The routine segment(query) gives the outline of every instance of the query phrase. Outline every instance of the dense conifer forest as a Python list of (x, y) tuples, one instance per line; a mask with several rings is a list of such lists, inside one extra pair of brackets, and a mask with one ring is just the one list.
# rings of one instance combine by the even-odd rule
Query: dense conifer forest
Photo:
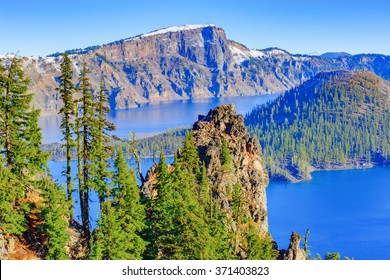
[(273, 179), (290, 180), (309, 179), (309, 172), (315, 169), (327, 169), (368, 167), (372, 164), (388, 164), (390, 157), (390, 88), (388, 83), (370, 72), (356, 72), (340, 71), (319, 74), (315, 77), (302, 85), (287, 92), (272, 102), (263, 106), (258, 106), (245, 116), (245, 121), (251, 133), (257, 135), (262, 146), (266, 164)]

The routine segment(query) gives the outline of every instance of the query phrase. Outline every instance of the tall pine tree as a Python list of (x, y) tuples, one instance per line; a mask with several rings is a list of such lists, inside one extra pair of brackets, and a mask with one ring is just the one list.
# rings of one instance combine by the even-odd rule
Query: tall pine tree
[(81, 107), (82, 111), (80, 136), (82, 140), (82, 176), (83, 178), (82, 183), (79, 187), (82, 195), (80, 202), (82, 206), (81, 212), (84, 236), (87, 250), (87, 256), (89, 256), (91, 247), (91, 238), (89, 214), (89, 194), (90, 190), (93, 186), (93, 171), (91, 167), (91, 158), (93, 131), (95, 123), (94, 122), (94, 111), (93, 98), (91, 86), (87, 75), (90, 73), (87, 69), (86, 64), (84, 63), (79, 79), (79, 90), (81, 94)]
[(146, 216), (144, 206), (141, 204), (139, 190), (134, 171), (129, 169), (128, 165), (125, 160), (121, 148), (117, 154), (115, 162), (115, 171), (113, 179), (112, 201), (109, 197), (103, 204), (99, 226), (96, 234), (94, 248), (95, 254), (95, 258), (100, 259), (112, 259), (116, 260), (135, 259), (141, 259), (146, 248), (147, 243), (142, 239), (141, 234), (146, 227), (145, 222)]
[[(157, 191), (157, 197), (152, 203), (151, 226), (154, 237), (154, 245), (156, 249), (156, 258), (161, 259), (208, 259), (213, 258), (212, 249), (212, 239), (206, 222), (204, 209), (199, 205), (198, 198), (196, 194), (196, 173), (187, 171), (187, 168), (193, 169), (187, 163), (183, 164), (180, 160), (175, 159), (173, 172), (169, 172), (164, 161), (166, 157), (162, 154), (159, 165), (157, 169), (157, 182), (154, 187)], [(182, 151), (185, 155), (189, 151)]]
[(75, 106), (73, 96), (75, 91), (75, 87), (72, 81), (73, 78), (72, 63), (70, 59), (67, 54), (63, 54), (63, 59), (60, 66), (61, 68), (61, 74), (59, 77), (59, 86), (57, 89), (59, 93), (59, 97), (63, 100), (63, 107), (59, 110), (59, 114), (62, 116), (61, 123), (60, 127), (64, 136), (66, 152), (66, 169), (63, 174), (65, 174), (66, 178), (67, 200), (70, 201), (72, 200), (72, 189), (71, 166), (71, 158), (72, 160), (71, 150), (75, 145), (74, 141), (72, 137), (74, 128), (74, 123), (73, 125), (72, 118), (75, 113)]
[(25, 230), (24, 226), (26, 221), (24, 215), (28, 210), (25, 198), (28, 187), (35, 187), (36, 181), (32, 177), (39, 171), (44, 171), (48, 155), (40, 150), (41, 140), (40, 130), (37, 123), (38, 121), (39, 111), (31, 108), (32, 94), (28, 93), (29, 79), (24, 77), (24, 72), (22, 68), (21, 61), (18, 57), (13, 56), (6, 67), (1, 64), (0, 69), (0, 135), (1, 171), (2, 180), (0, 194), (1, 198), (0, 207), (1, 207), (0, 220), (6, 229), (7, 233), (20, 234)]
[(94, 189), (98, 192), (100, 204), (100, 210), (103, 211), (102, 206), (106, 198), (109, 198), (109, 190), (107, 187), (112, 174), (109, 170), (109, 159), (111, 158), (112, 148), (110, 141), (112, 137), (108, 133), (109, 131), (113, 131), (115, 128), (114, 124), (108, 121), (107, 115), (110, 111), (108, 104), (108, 97), (104, 82), (104, 77), (102, 74), (100, 82), (100, 86), (96, 102), (94, 107), (95, 113), (95, 121), (93, 129), (92, 148), (93, 156), (90, 157), (94, 159), (92, 164), (94, 176), (93, 180), (94, 184)]
[(70, 216), (69, 205), (70, 202), (66, 200), (66, 197), (63, 191), (59, 189), (55, 182), (53, 182), (51, 178), (46, 178), (41, 181), (41, 187), (44, 203), (41, 215), (44, 222), (42, 228), (47, 240), (46, 248), (47, 246), (46, 259), (57, 260), (62, 260), (69, 259), (66, 249), (66, 245), (70, 240), (69, 234), (67, 232), (69, 222), (68, 221)]

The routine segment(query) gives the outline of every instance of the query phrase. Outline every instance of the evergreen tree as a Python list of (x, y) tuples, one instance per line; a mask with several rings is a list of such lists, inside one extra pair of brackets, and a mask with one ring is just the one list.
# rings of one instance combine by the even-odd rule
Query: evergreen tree
[(80, 114), (80, 110), (79, 101), (76, 102), (75, 119), (75, 128), (76, 140), (77, 162), (77, 177), (79, 193), (79, 200), (81, 212), (81, 216), (84, 217), (83, 215), (84, 207), (84, 200), (83, 179), (83, 166), (82, 155), (83, 157), (82, 148), (82, 143), (81, 124), (82, 120)]
[(86, 69), (86, 64), (84, 64), (79, 79), (79, 90), (81, 94), (81, 107), (82, 111), (81, 122), (81, 129), (80, 134), (82, 137), (82, 160), (83, 164), (82, 175), (83, 177), (82, 184), (78, 187), (81, 188), (82, 197), (80, 202), (82, 206), (81, 213), (82, 217), (83, 231), (87, 248), (87, 255), (90, 255), (91, 243), (91, 238), (89, 214), (89, 192), (92, 186), (93, 186), (92, 181), (93, 176), (91, 166), (90, 167), (91, 161), (92, 142), (94, 123), (94, 111), (92, 90), (91, 85), (87, 76), (90, 72)]
[(107, 115), (110, 111), (108, 104), (108, 98), (104, 83), (104, 78), (102, 74), (100, 84), (100, 88), (98, 94), (97, 101), (95, 105), (95, 121), (92, 142), (92, 150), (93, 156), (90, 157), (94, 159), (93, 166), (94, 172), (94, 188), (98, 193), (102, 211), (104, 200), (110, 195), (107, 192), (108, 181), (111, 177), (111, 173), (109, 170), (109, 165), (108, 161), (111, 157), (112, 149), (110, 142), (111, 138), (108, 134), (108, 132), (114, 130), (115, 126), (107, 120)]
[(1, 175), (2, 179), (0, 193), (1, 198), (0, 205), (1, 209), (0, 218), (7, 233), (20, 234), (25, 230), (24, 226), (26, 222), (24, 215), (28, 212), (29, 208), (26, 202), (25, 197), (28, 187), (36, 185), (33, 177), (38, 171), (43, 172), (46, 164), (47, 154), (40, 150), (41, 140), (40, 130), (37, 123), (38, 121), (39, 111), (31, 108), (32, 94), (27, 93), (29, 83), (29, 79), (25, 78), (20, 59), (14, 56), (7, 67), (1, 65), (0, 70), (0, 131)]
[(66, 178), (67, 200), (70, 201), (72, 200), (72, 189), (71, 166), (71, 158), (72, 160), (71, 150), (75, 145), (74, 141), (72, 137), (74, 126), (72, 122), (72, 118), (75, 113), (75, 106), (73, 98), (75, 87), (72, 81), (73, 75), (72, 67), (72, 63), (70, 59), (67, 54), (63, 54), (63, 59), (60, 65), (61, 69), (61, 74), (59, 77), (59, 86), (57, 89), (59, 93), (59, 97), (63, 100), (63, 107), (59, 110), (59, 114), (62, 115), (61, 123), (60, 127), (64, 136), (66, 151), (66, 169), (63, 174), (65, 174)]
[(199, 187), (198, 191), (197, 191), (199, 204), (203, 206), (204, 208), (205, 213), (207, 213), (207, 216), (211, 219), (213, 215), (213, 195), (211, 187), (208, 178), (207, 179), (206, 168), (204, 161), (202, 164), (200, 179)]
[(273, 260), (277, 259), (278, 255), (278, 251), (273, 249), (273, 243), (271, 238), (267, 235), (263, 237), (260, 237), (258, 231), (255, 226), (251, 223), (249, 223), (249, 227), (248, 231), (245, 236), (247, 243), (247, 260)]
[(158, 193), (158, 197), (153, 201), (152, 220), (152, 228), (155, 239), (155, 245), (157, 249), (157, 259), (208, 259), (212, 258), (212, 239), (206, 222), (204, 209), (199, 204), (198, 199), (195, 191), (197, 187), (195, 174), (187, 172), (185, 167), (183, 168), (178, 160), (175, 159), (173, 172), (169, 173), (166, 166), (164, 153), (163, 152), (157, 170), (158, 183), (154, 186)]
[(0, 111), (3, 117), (0, 126), (0, 134), (1, 132), (0, 142), (3, 150), (1, 152), (5, 157), (5, 162), (9, 169), (14, 173), (23, 176), (32, 168), (37, 169), (42, 169), (42, 165), (45, 160), (45, 154), (40, 151), (40, 144), (39, 129), (36, 123), (40, 111), (31, 109), (30, 104), (32, 100), (32, 94), (27, 93), (30, 80), (24, 77), (24, 73), (22, 68), (20, 59), (14, 56), (11, 61), (9, 66), (4, 73), (4, 68), (0, 80), (2, 90)]
[(114, 203), (116, 206), (116, 219), (120, 230), (115, 233), (116, 237), (114, 242), (115, 248), (111, 255), (112, 259), (141, 259), (146, 247), (146, 243), (140, 236), (141, 232), (146, 228), (145, 222), (146, 216), (144, 207), (140, 201), (140, 195), (134, 171), (129, 169), (121, 151), (119, 149), (115, 163), (114, 186)]
[(43, 231), (48, 240), (46, 246), (47, 248), (46, 259), (57, 260), (63, 260), (69, 258), (66, 251), (66, 245), (70, 240), (69, 235), (66, 231), (68, 227), (69, 211), (69, 206), (65, 195), (52, 180), (47, 178), (41, 181), (41, 190), (43, 191), (44, 205), (41, 216), (44, 222), (43, 227)]
[(194, 143), (193, 133), (192, 130), (187, 132), (185, 138), (182, 150), (181, 151), (179, 161), (182, 167), (189, 171), (190, 173), (199, 172), (200, 160), (199, 158), (197, 149)]
[(228, 230), (229, 224), (225, 214), (219, 212), (216, 204), (214, 202), (213, 207), (212, 217), (208, 221), (208, 225), (212, 239), (212, 255), (211, 259), (222, 260), (238, 259), (235, 253), (231, 244), (233, 238), (232, 234)]
[[(8, 234), (12, 234), (21, 235), (25, 230), (26, 221), (24, 215), (24, 211), (16, 204), (20, 198), (24, 196), (24, 193), (20, 186), (17, 182), (16, 176), (10, 172), (8, 168), (4, 167), (4, 163), (1, 163), (0, 168), (0, 223), (2, 228), (4, 232)], [(0, 157), (0, 162), (2, 161), (2, 157)]]
[(112, 259), (116, 260), (125, 259), (141, 259), (147, 244), (141, 237), (141, 233), (146, 227), (145, 222), (146, 216), (144, 206), (141, 204), (139, 191), (134, 172), (130, 170), (123, 156), (122, 150), (119, 150), (115, 162), (115, 171), (113, 179), (113, 189), (112, 194), (113, 200), (109, 199), (103, 203), (103, 209), (95, 242), (95, 253), (97, 259)]
[(222, 166), (227, 167), (231, 167), (232, 163), (232, 160), (229, 149), (228, 148), (227, 143), (225, 139), (222, 139), (221, 156), (221, 160)]

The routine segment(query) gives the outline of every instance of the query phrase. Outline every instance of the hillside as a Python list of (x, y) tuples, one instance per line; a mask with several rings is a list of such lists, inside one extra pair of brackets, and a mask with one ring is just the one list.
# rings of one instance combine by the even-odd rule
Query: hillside
[[(222, 28), (211, 24), (205, 25), (187, 25), (166, 28), (99, 46), (67, 51), (72, 59), (75, 75), (79, 74), (82, 63), (86, 63), (91, 72), (91, 81), (93, 88), (98, 88), (100, 74), (104, 72), (112, 109), (134, 108), (149, 102), (184, 99), (229, 96), (254, 95), (281, 92), (290, 89), (313, 77), (319, 72), (333, 70), (370, 70), (385, 79), (390, 79), (390, 56), (367, 54), (332, 58), (303, 55), (294, 55), (277, 48), (271, 48), (260, 50), (252, 50), (239, 43), (229, 40)], [(60, 67), (61, 57), (58, 53), (47, 57), (24, 57), (23, 62), (26, 73), (31, 79), (31, 91), (35, 93), (33, 102), (35, 107), (42, 109), (42, 115), (52, 115), (57, 113), (62, 103), (56, 90)], [(8, 60), (10, 56), (2, 56), (3, 59)]]
[(274, 101), (264, 106), (259, 106), (246, 116), (245, 121), (251, 133), (258, 136), (262, 147), (266, 163), (272, 179), (294, 181), (308, 179), (312, 170), (319, 169), (334, 169), (370, 167), (374, 164), (388, 164), (390, 159), (390, 83), (370, 72), (337, 71), (321, 73), (310, 80), (282, 95)]

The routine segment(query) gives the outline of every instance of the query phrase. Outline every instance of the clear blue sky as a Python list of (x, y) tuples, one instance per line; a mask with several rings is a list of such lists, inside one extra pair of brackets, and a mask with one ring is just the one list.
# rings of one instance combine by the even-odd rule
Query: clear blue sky
[(353, 54), (362, 53), (381, 53), (390, 55), (390, 0), (284, 0), (242, 0), (238, 1), (220, 0), (173, 1), (167, 0), (156, 1), (146, 0), (121, 1), (117, 0), (80, 0), (76, 1), (20, 0), (0, 0), (0, 54), (17, 52), (21, 55), (43, 55), (75, 48), (80, 48), (107, 43), (164, 27), (175, 25), (213, 23), (225, 29), (228, 38), (242, 43), (250, 48), (280, 47), (292, 53), (321, 53), (329, 51), (345, 51)]

